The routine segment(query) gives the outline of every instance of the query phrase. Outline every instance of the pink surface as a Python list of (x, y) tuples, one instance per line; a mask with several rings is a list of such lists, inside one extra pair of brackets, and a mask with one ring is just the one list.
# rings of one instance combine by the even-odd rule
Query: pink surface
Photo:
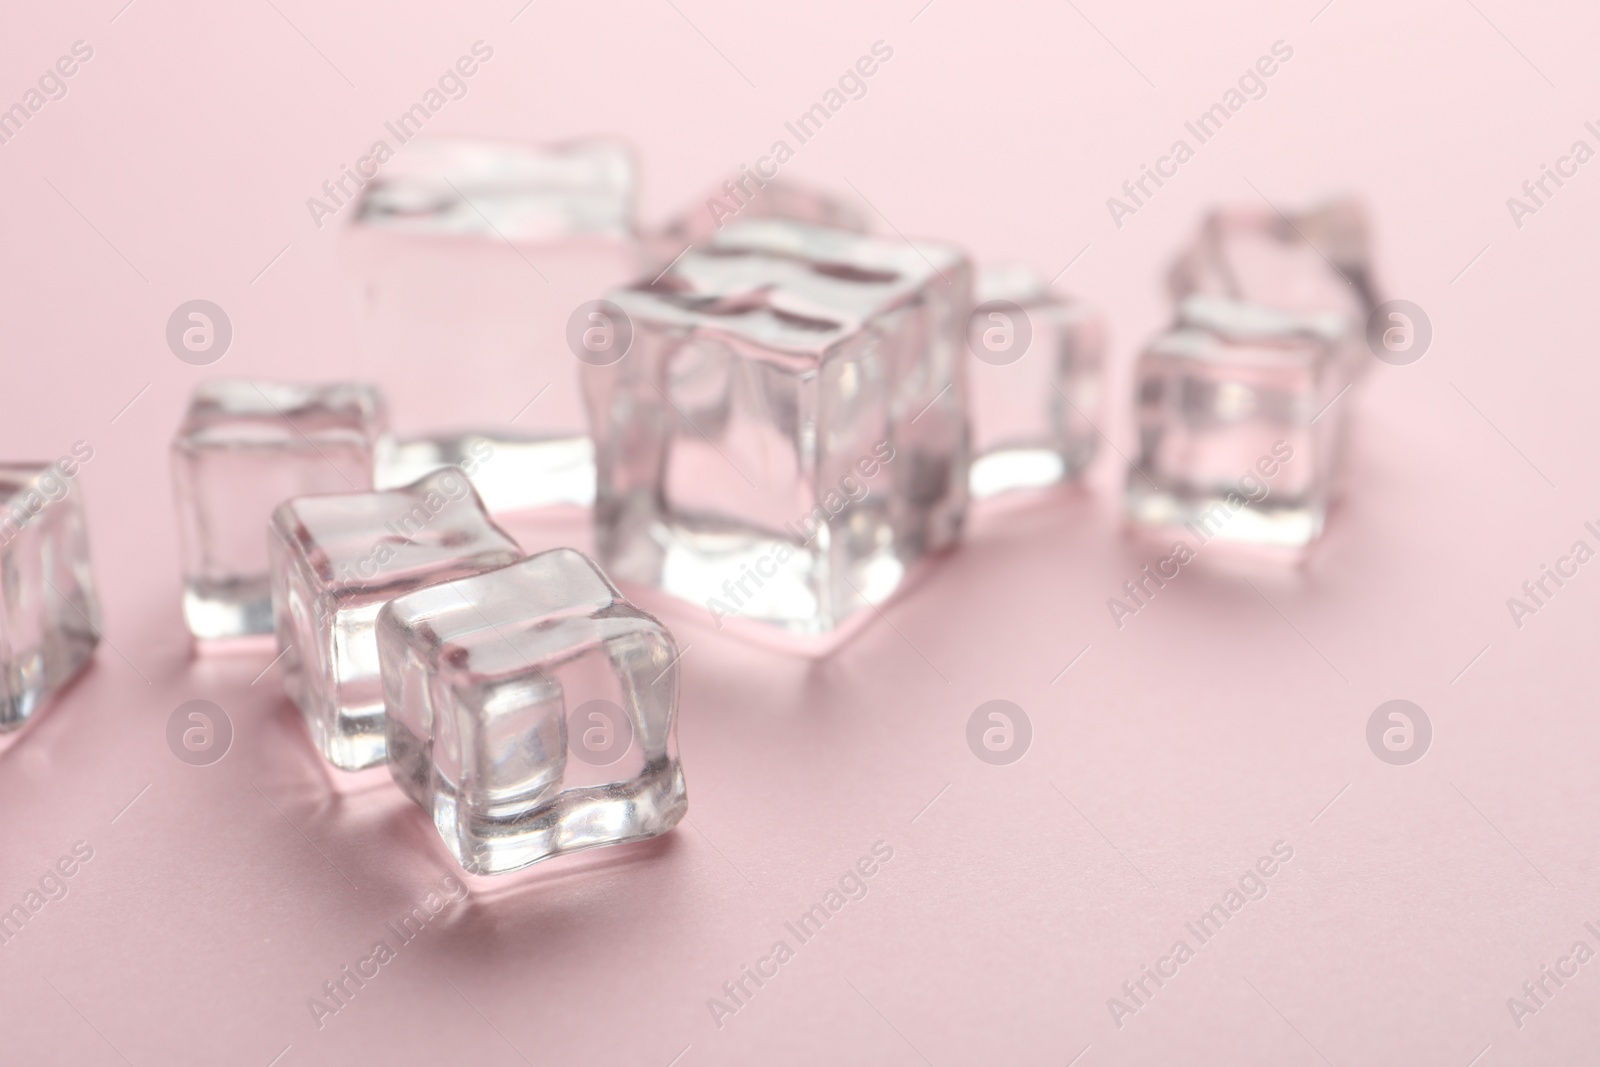
[[(1600, 1034), (1600, 962), (1588, 961), (1517, 1025), (1506, 1002), (1600, 925), (1594, 705), (1600, 564), (1590, 564), (1517, 629), (1505, 602), (1597, 521), (1593, 302), (1600, 163), (1589, 162), (1518, 228), (1505, 200), (1592, 132), (1597, 15), (1575, 4), (1529, 9), (1506, 3), (1121, 5), (803, 4), (781, 10), (701, 0), (584, 6), (513, 0), (439, 8), (262, 3), (105, 0), (17, 12), (0, 41), (0, 99), (9, 104), (79, 39), (95, 54), (1, 151), (4, 386), (0, 391), (0, 457), (50, 460), (84, 439), (96, 449), (82, 476), (107, 632), (93, 669), (0, 764), (0, 905), (11, 906), (81, 840), (94, 856), (0, 953), (0, 1062), (39, 1064), (637, 1063), (642, 1064), (1569, 1064), (1591, 1060)], [(1347, 501), (1306, 569), (1239, 571), (1204, 557), (1119, 631), (1104, 602), (1162, 549), (1117, 535), (1117, 455), (1106, 451), (1086, 492), (974, 527), (970, 542), (834, 657), (813, 664), (682, 627), (688, 823), (661, 841), (527, 872), (451, 903), (319, 1029), (306, 1003), (453, 870), (430, 826), (391, 789), (334, 795), (266, 664), (271, 655), (193, 662), (179, 617), (176, 534), (165, 448), (190, 387), (201, 376), (330, 377), (359, 370), (332, 225), (314, 228), (304, 203), (480, 38), (495, 54), (428, 129), (548, 140), (611, 131), (640, 146), (646, 217), (661, 218), (722, 171), (753, 160), (880, 38), (895, 55), (784, 170), (865, 198), (901, 231), (959, 240), (984, 259), (1027, 259), (1110, 311), (1119, 386), (1134, 348), (1166, 315), (1158, 274), (1206, 205), (1221, 200), (1298, 205), (1337, 188), (1363, 192), (1379, 226), (1381, 283), (1432, 316), (1434, 348), (1412, 367), (1376, 367), (1357, 420)], [(1104, 203), (1280, 39), (1294, 57), (1119, 230)], [(1119, 1029), (1106, 1006), (1281, 839), (1294, 856)], [(195, 297), (219, 302), (234, 321), (233, 349), (212, 369), (179, 363), (162, 339), (171, 309)], [(1363, 736), (1373, 708), (1395, 697), (1418, 702), (1434, 722), (1433, 750), (1408, 768), (1376, 760)], [(167, 716), (195, 697), (223, 705), (237, 734), (221, 763), (192, 768), (167, 750)], [(1033, 748), (1010, 767), (979, 763), (964, 741), (972, 709), (1000, 697), (1027, 709)], [(881, 840), (894, 853), (809, 943), (785, 930)], [(782, 938), (795, 954), (719, 1028), (707, 1003)], [(1104, 429), (1127, 450), (1127, 406), (1114, 403)]]

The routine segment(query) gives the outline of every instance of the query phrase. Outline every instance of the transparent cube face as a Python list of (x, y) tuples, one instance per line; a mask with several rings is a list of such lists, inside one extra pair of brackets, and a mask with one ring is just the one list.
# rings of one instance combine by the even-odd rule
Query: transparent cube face
[(0, 611), (0, 747), (88, 664), (99, 639), (99, 612), (77, 484), (56, 468), (41, 464), (0, 464)]
[(374, 626), (380, 608), (392, 598), (423, 587), (504, 566), (521, 556), (515, 541), (492, 523), (463, 471), (446, 468), (398, 490), (297, 498), (277, 508), (271, 522), (272, 601), (285, 689), (304, 714), (315, 744), (330, 762), (347, 771), (381, 764), (385, 757), (384, 707)]
[(563, 853), (652, 837), (674, 827), (686, 809), (685, 785), (675, 746), (676, 648), (668, 630), (624, 600), (594, 564), (576, 551), (561, 548), (479, 576), (435, 586), (393, 600), (379, 616), (379, 642), (386, 698), (392, 774), (403, 790), (429, 813), (447, 847), (463, 868), (478, 875), (508, 872)]
[(867, 217), (852, 205), (829, 193), (806, 186), (778, 180), (760, 182), (746, 173), (728, 181), (722, 188), (708, 189), (703, 197), (684, 210), (649, 240), (651, 255), (659, 270), (688, 247), (707, 248), (719, 232), (738, 221), (758, 219), (782, 219), (865, 234), (868, 228)]
[(626, 148), (608, 141), (543, 148), (524, 144), (417, 138), (405, 147), (366, 190), (345, 248), (357, 285), (357, 313), (367, 359), (389, 396), (396, 426), (408, 434), (487, 430), (507, 436), (571, 436), (585, 432), (576, 361), (566, 339), (567, 320), (581, 304), (634, 277), (642, 261), (633, 230), (634, 167)]
[(198, 386), (171, 448), (183, 555), (185, 619), (193, 635), (206, 640), (222, 640), (272, 632), (267, 525), (275, 506), (295, 496), (371, 490), (375, 463), (386, 444), (387, 420), (383, 400), (373, 387), (361, 384), (302, 385), (241, 381), (214, 381)]
[(984, 498), (1015, 490), (1044, 488), (1076, 477), (1094, 456), (1098, 436), (1093, 425), (1100, 406), (1105, 330), (1103, 317), (1087, 303), (1051, 294), (1044, 279), (1027, 267), (1001, 264), (982, 268), (978, 274), (976, 305), (968, 327), (973, 449), (970, 483), (973, 497)]
[(1224, 209), (1208, 215), (1196, 240), (1174, 265), (1168, 279), (1174, 297), (1180, 300), (1192, 294), (1208, 294), (1302, 313), (1343, 312), (1362, 322), (1378, 303), (1371, 269), (1367, 221), (1363, 210), (1355, 201), (1341, 200), (1286, 217), (1272, 210)]
[(805, 498), (802, 445), (794, 429), (804, 421), (814, 421), (819, 377), (817, 370), (764, 362), (759, 351), (740, 341), (690, 338), (660, 356), (667, 375), (667, 403), (679, 416), (664, 447), (672, 459), (662, 476), (663, 505), (671, 512), (773, 530), (802, 510)]
[(1335, 403), (1351, 381), (1351, 364), (1342, 353), (1354, 343), (1353, 325), (1341, 317), (1310, 318), (1223, 301), (1195, 298), (1185, 304), (1178, 325), (1154, 341), (1140, 357), (1136, 377), (1140, 445), (1137, 466), (1127, 477), (1127, 502), (1131, 519), (1152, 527), (1186, 525), (1203, 542), (1213, 538), (1290, 548), (1306, 545), (1320, 533), (1333, 490), (1348, 398)]
[(504, 431), (485, 430), (420, 436), (399, 441), (378, 466), (377, 489), (402, 487), (431, 472), (457, 466), (468, 475), (490, 514), (560, 506), (590, 507), (593, 503), (595, 478), (592, 441), (586, 436), (548, 437), (514, 436)]
[(970, 282), (964, 259), (950, 249), (890, 242), (783, 221), (761, 221), (728, 228), (706, 252), (690, 251), (656, 282), (611, 294), (633, 323), (633, 346), (620, 362), (584, 372), (596, 445), (598, 538), (606, 567), (620, 578), (658, 586), (719, 616), (734, 614), (801, 634), (824, 635), (848, 616), (893, 592), (916, 557), (949, 544), (958, 534), (966, 500), (966, 384), (961, 356)]

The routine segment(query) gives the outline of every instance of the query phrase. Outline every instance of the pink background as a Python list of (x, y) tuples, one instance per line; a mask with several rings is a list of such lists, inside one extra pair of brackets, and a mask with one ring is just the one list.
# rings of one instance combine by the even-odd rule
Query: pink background
[[(5, 377), (0, 393), (0, 456), (49, 460), (82, 438), (96, 449), (80, 480), (106, 612), (105, 641), (89, 674), (0, 763), (0, 904), (9, 907), (77, 840), (95, 856), (0, 954), (0, 1060), (36, 1064), (640, 1063), (1129, 1064), (1568, 1064), (1594, 1058), (1600, 962), (1590, 962), (1518, 1029), (1505, 1002), (1600, 920), (1594, 703), (1600, 564), (1591, 564), (1518, 631), (1504, 602), (1597, 521), (1593, 294), (1600, 162), (1591, 162), (1519, 230), (1504, 201), (1599, 119), (1595, 13), (1578, 5), (1352, 0), (1161, 5), (802, 4), (781, 9), (711, 0), (578, 4), (341, 5), (98, 0), (15, 12), (0, 40), (0, 101), (10, 103), (79, 38), (95, 56), (0, 153)], [(812, 664), (687, 628), (680, 741), (692, 799), (688, 822), (660, 842), (527, 872), (451, 906), (319, 1031), (305, 1002), (453, 868), (419, 813), (389, 789), (332, 795), (306, 739), (263, 656), (193, 662), (179, 618), (177, 556), (166, 447), (190, 387), (203, 376), (329, 377), (358, 371), (334, 227), (313, 228), (304, 203), (478, 38), (496, 54), (429, 130), (546, 139), (615, 132), (641, 149), (644, 218), (660, 220), (724, 171), (755, 159), (877, 39), (895, 56), (785, 171), (867, 199), (901, 231), (961, 241), (979, 257), (1034, 262), (1069, 286), (1109, 310), (1116, 371), (1104, 429), (1127, 450), (1126, 372), (1134, 349), (1167, 315), (1159, 272), (1207, 204), (1298, 204), (1344, 188), (1366, 195), (1379, 226), (1381, 283), (1429, 312), (1436, 339), (1421, 363), (1376, 369), (1355, 423), (1348, 500), (1304, 570), (1195, 565), (1120, 632), (1104, 601), (1162, 549), (1118, 536), (1118, 457), (1106, 450), (1086, 492), (973, 528), (970, 542), (832, 659)], [(1104, 202), (1281, 38), (1295, 57), (1120, 231)], [(895, 850), (869, 886), (719, 1030), (706, 1004), (880, 838)], [(1295, 854), (1253, 901), (1119, 1029), (1105, 1004), (1280, 838)], [(233, 319), (233, 349), (211, 369), (180, 364), (162, 338), (171, 309), (194, 297), (217, 301)], [(222, 704), (237, 729), (227, 758), (205, 769), (179, 763), (163, 738), (171, 709), (194, 697)], [(1365, 746), (1367, 716), (1393, 697), (1417, 701), (1434, 722), (1433, 750), (1411, 767), (1385, 766)], [(996, 697), (1016, 701), (1033, 720), (1033, 748), (1011, 767), (980, 764), (964, 742), (970, 712)]]

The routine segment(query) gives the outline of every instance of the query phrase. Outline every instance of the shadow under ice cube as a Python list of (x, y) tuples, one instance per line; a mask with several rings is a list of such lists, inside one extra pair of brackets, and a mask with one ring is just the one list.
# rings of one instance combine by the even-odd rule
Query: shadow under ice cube
[(362, 384), (299, 385), (222, 379), (199, 384), (172, 444), (173, 473), (183, 553), (185, 621), (196, 638), (215, 640), (273, 633), (267, 527), (274, 508), (291, 497), (370, 490), (387, 429), (385, 404), (375, 388)]
[(1354, 397), (1343, 395), (1355, 380), (1362, 349), (1359, 323), (1341, 314), (1305, 315), (1208, 296), (1194, 296), (1183, 302), (1176, 325), (1150, 343), (1139, 358), (1135, 373), (1139, 449), (1127, 478), (1125, 500), (1130, 520), (1154, 528), (1185, 526), (1203, 543), (1214, 539), (1295, 550), (1319, 536), (1336, 485), (1345, 424)]
[(316, 746), (333, 765), (352, 771), (376, 765), (385, 760), (385, 715), (374, 625), (380, 609), (392, 598), (428, 586), (504, 566), (522, 556), (515, 541), (491, 521), (463, 471), (448, 467), (399, 490), (307, 497), (285, 501), (273, 514), (271, 524), (272, 602), (285, 689), (303, 713)]
[(502, 874), (563, 853), (654, 837), (674, 827), (686, 811), (687, 799), (675, 741), (678, 654), (672, 636), (660, 623), (625, 600), (595, 564), (573, 549), (557, 549), (493, 571), (420, 590), (392, 600), (378, 616), (378, 641), (387, 706), (390, 770), (397, 784), (430, 815), (449, 852), (471, 874)]
[(53, 464), (0, 464), (0, 675), (0, 745), (23, 726), (89, 663), (99, 639), (99, 612), (78, 488)]
[(706, 609), (717, 620), (736, 615), (793, 636), (826, 637), (850, 617), (893, 594), (922, 555), (949, 546), (959, 535), (967, 502), (968, 438), (965, 336), (970, 305), (970, 271), (964, 255), (948, 246), (887, 240), (785, 220), (762, 219), (734, 224), (713, 237), (710, 248), (690, 250), (658, 278), (613, 293), (610, 300), (631, 319), (633, 345), (619, 362), (583, 368), (597, 468), (597, 539), (603, 564), (617, 579), (651, 585)]

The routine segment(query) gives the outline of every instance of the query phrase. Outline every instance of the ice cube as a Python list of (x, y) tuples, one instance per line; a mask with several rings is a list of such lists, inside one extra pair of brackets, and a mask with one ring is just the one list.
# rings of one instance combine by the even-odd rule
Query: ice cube
[(376, 459), (386, 442), (386, 411), (381, 395), (370, 385), (346, 383), (320, 385), (224, 380), (201, 383), (194, 391), (186, 415), (172, 443), (173, 474), (183, 556), (185, 622), (196, 637), (213, 640), (270, 634), (273, 629), (269, 574), (267, 525), (274, 508), (288, 498), (314, 494), (371, 490)]
[(1361, 345), (1360, 324), (1341, 313), (1306, 315), (1209, 296), (1192, 296), (1182, 304), (1177, 324), (1150, 343), (1138, 360), (1135, 374), (1139, 449), (1126, 483), (1126, 509), (1133, 522), (1159, 528), (1184, 526), (1202, 543), (1215, 539), (1288, 549), (1303, 547), (1319, 535), (1335, 487), (1344, 424), (1354, 400), (1344, 393), (1354, 380), (1355, 352)]
[(502, 568), (409, 593), (390, 601), (378, 615), (378, 642), (388, 714), (388, 742), (393, 778), (431, 817), (450, 854), (469, 872), (488, 875), (512, 871), (563, 853), (653, 837), (674, 827), (686, 810), (685, 784), (675, 744), (678, 651), (671, 635), (658, 621), (627, 602), (594, 563), (573, 549), (556, 549)]
[(468, 474), (485, 506), (492, 514), (562, 506), (590, 508), (594, 501), (593, 444), (587, 436), (556, 437), (510, 436), (503, 430), (421, 436), (398, 442), (379, 469), (377, 489), (404, 486), (430, 472), (445, 467), (458, 466)]
[(1095, 454), (1105, 334), (1104, 320), (1097, 310), (1082, 301), (1051, 293), (1048, 283), (1029, 267), (1010, 263), (981, 266), (977, 273), (975, 307), (969, 324), (968, 345), (974, 359), (969, 363), (974, 457), (969, 478), (973, 498), (987, 498), (1010, 490), (1044, 488), (1076, 477)]
[(522, 556), (516, 542), (490, 520), (465, 473), (448, 467), (397, 490), (295, 498), (278, 506), (271, 520), (272, 603), (285, 689), (304, 714), (316, 746), (331, 763), (347, 771), (381, 764), (385, 757), (384, 710), (374, 627), (379, 610), (392, 598), (414, 590), (509, 564)]
[(391, 403), (395, 427), (408, 435), (484, 430), (514, 438), (525, 432), (560, 437), (584, 432), (577, 364), (565, 341), (568, 319), (580, 305), (637, 274), (641, 258), (634, 231), (634, 165), (628, 148), (613, 141), (592, 141), (546, 146), (500, 141), (420, 137), (406, 144), (365, 189), (345, 247), (357, 283), (358, 317), (367, 358)]
[(1176, 301), (1193, 294), (1207, 294), (1309, 314), (1341, 312), (1363, 321), (1379, 303), (1370, 260), (1369, 228), (1363, 207), (1356, 200), (1338, 199), (1286, 216), (1271, 208), (1238, 207), (1214, 210), (1206, 216), (1199, 234), (1171, 268), (1168, 285)]
[(596, 140), (544, 146), (517, 142), (443, 137), (416, 137), (363, 188), (357, 219), (362, 225), (418, 234), (490, 237), (517, 242), (561, 241), (585, 234), (629, 238), (633, 223), (634, 165), (630, 149), (617, 141)]
[(62, 460), (52, 464), (0, 464), (0, 667), (4, 684), (0, 688), (0, 746), (5, 744), (89, 663), (99, 639), (99, 613), (81, 504), (81, 490), (73, 481), (77, 464)]
[(723, 229), (737, 221), (761, 218), (778, 218), (856, 232), (866, 232), (868, 225), (866, 215), (845, 201), (829, 193), (803, 185), (779, 180), (758, 181), (751, 175), (731, 179), (720, 188), (708, 190), (702, 199), (683, 211), (650, 238), (651, 253), (659, 271), (689, 246), (704, 247)]
[(703, 609), (716, 624), (735, 616), (808, 638), (828, 635), (847, 618), (892, 594), (918, 559), (955, 542), (967, 503), (968, 440), (965, 335), (970, 304), (970, 271), (964, 255), (950, 246), (881, 239), (784, 220), (753, 220), (720, 231), (707, 249), (690, 251), (660, 277), (613, 293), (611, 299), (631, 324), (632, 346), (620, 360), (584, 371), (597, 468), (597, 539), (603, 564), (617, 579), (656, 586)]

